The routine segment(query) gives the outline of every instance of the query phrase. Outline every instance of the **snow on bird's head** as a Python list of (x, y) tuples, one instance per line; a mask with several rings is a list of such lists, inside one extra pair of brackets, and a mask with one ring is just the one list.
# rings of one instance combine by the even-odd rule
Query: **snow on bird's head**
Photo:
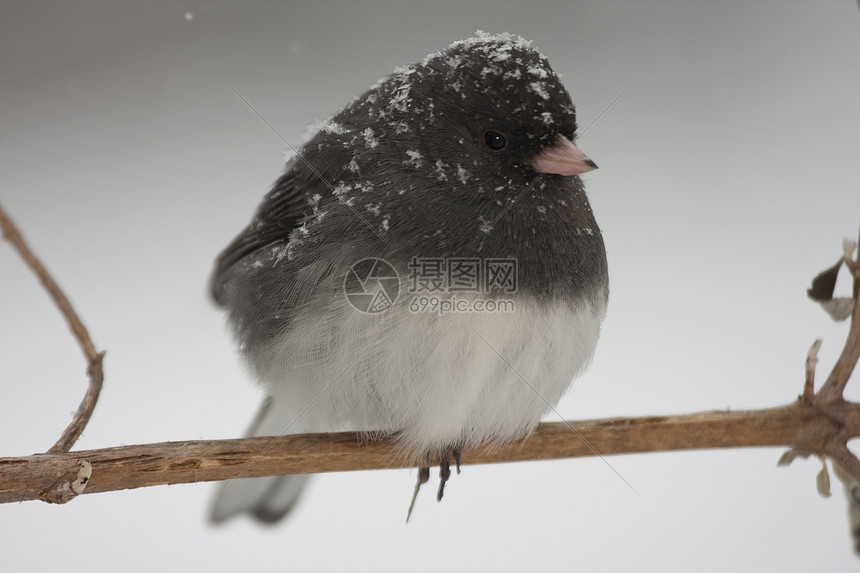
[[(421, 132), (431, 126), (442, 116), (493, 116), (504, 124), (545, 125), (547, 142), (555, 137), (550, 131), (561, 133), (572, 140), (575, 132), (575, 109), (567, 91), (543, 54), (533, 47), (531, 41), (510, 33), (491, 34), (478, 30), (473, 37), (456, 41), (443, 50), (431, 53), (420, 61), (396, 68), (390, 76), (378, 80), (363, 94), (357, 97), (330, 121), (324, 122), (310, 131), (314, 135), (320, 131), (331, 133), (358, 128), (349, 138), (361, 137), (368, 148), (376, 147), (380, 137)], [(346, 128), (336, 122), (348, 118)]]
[(489, 34), (479, 30), (473, 37), (453, 42), (448, 48), (428, 55), (421, 63), (410, 66), (412, 91), (416, 91), (415, 81), (436, 74), (443, 79), (435, 93), (440, 97), (449, 97), (467, 110), (474, 107), (476, 113), (482, 108), (487, 113), (496, 113), (501, 121), (518, 125), (542, 124), (550, 130), (562, 133), (569, 139), (573, 139), (575, 128), (575, 109), (568, 93), (544, 54), (534, 48), (531, 41), (509, 33)]

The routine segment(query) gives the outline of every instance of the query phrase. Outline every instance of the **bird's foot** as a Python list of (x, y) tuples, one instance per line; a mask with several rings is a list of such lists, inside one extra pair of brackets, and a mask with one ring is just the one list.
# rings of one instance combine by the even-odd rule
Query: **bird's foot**
[[(440, 480), (437, 492), (437, 501), (441, 501), (444, 495), (445, 487), (451, 475), (450, 461), (452, 456), (453, 457), (457, 474), (460, 473), (462, 446), (458, 445), (443, 449), (440, 453)], [(420, 487), (429, 481), (430, 473), (430, 454), (428, 453), (426, 457), (426, 465), (419, 467), (417, 480), (409, 507), (407, 517), (408, 522), (414, 507)]]
[(442, 500), (444, 493), (445, 486), (451, 474), (449, 459), (449, 449), (444, 449), (441, 454), (440, 471), (439, 475), (440, 479), (437, 494), (437, 502)]

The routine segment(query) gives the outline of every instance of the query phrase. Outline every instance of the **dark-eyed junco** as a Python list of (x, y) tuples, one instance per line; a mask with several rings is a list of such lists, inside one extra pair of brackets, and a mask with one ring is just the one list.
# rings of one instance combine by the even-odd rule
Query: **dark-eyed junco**
[[(259, 436), (350, 430), (396, 437), (402, 453), (421, 465), (431, 453), (443, 456), (439, 497), (449, 474), (449, 455), (459, 462), (461, 448), (521, 439), (533, 429), (590, 362), (609, 296), (605, 247), (578, 175), (597, 166), (573, 145), (577, 131), (575, 110), (569, 95), (543, 55), (518, 36), (478, 33), (384, 78), (327, 121), (288, 164), (249, 225), (218, 257), (210, 288), (217, 303), (225, 309), (246, 362), (268, 395), (250, 433)], [(291, 510), (308, 476), (282, 476), (224, 481), (211, 512), (216, 522), (246, 510), (263, 521), (275, 521)], [(428, 478), (428, 469), (419, 471), (419, 485)]]

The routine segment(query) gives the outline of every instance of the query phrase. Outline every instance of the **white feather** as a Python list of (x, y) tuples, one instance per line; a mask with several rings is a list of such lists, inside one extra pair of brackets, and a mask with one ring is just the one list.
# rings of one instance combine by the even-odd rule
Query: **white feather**
[(415, 458), (456, 445), (475, 446), (488, 441), (503, 442), (521, 438), (533, 430), (545, 413), (555, 406), (574, 378), (585, 368), (592, 356), (605, 310), (602, 296), (588, 296), (575, 303), (539, 303), (530, 297), (516, 296), (514, 312), (460, 312), (447, 314), (410, 312), (405, 296), (383, 314), (361, 314), (341, 296), (296, 321), (287, 335), (254, 353), (250, 361), (272, 400), (271, 411), (257, 435), (289, 433), (352, 430), (397, 434), (404, 453)]

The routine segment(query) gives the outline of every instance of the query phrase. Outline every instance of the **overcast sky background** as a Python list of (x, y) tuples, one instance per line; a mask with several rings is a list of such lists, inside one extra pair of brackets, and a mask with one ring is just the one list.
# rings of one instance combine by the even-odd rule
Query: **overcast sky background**
[[(306, 125), (333, 112), (390, 70), (480, 30), (514, 32), (533, 39), (565, 81), (586, 127), (579, 146), (601, 166), (584, 178), (608, 248), (612, 292), (609, 313), (592, 369), (574, 385), (557, 410), (567, 419), (769, 407), (792, 401), (802, 389), (804, 357), (813, 339), (823, 337), (819, 380), (823, 380), (844, 342), (846, 324), (833, 324), (804, 294), (812, 276), (838, 259), (843, 237), (856, 237), (860, 216), (860, 13), (854, 0), (767, 2), (316, 2), (303, 4), (190, 2), (0, 2), (0, 200), (67, 291), (107, 358), (105, 391), (78, 449), (163, 441), (240, 437), (258, 405), (260, 395), (239, 364), (219, 313), (205, 296), (213, 258), (246, 223), (280, 169), (287, 146), (227, 87), (226, 79), (295, 147)], [(7, 571), (152, 570), (262, 571), (403, 570), (685, 571), (846, 570), (855, 568), (842, 492), (825, 501), (815, 493), (816, 460), (799, 460), (789, 468), (776, 468), (781, 449), (694, 452), (468, 467), (451, 481), (441, 505), (424, 491), (409, 526), (403, 523), (416, 472), (405, 470), (335, 474), (316, 478), (290, 519), (277, 528), (263, 528), (243, 519), (215, 529), (204, 521), (213, 484), (174, 486), (85, 496), (64, 507), (33, 502), (0, 506), (0, 560)], [(0, 457), (46, 451), (67, 423), (85, 389), (84, 360), (56, 310), (11, 249), (0, 244)], [(860, 399), (860, 379), (855, 379), (847, 395)]]

